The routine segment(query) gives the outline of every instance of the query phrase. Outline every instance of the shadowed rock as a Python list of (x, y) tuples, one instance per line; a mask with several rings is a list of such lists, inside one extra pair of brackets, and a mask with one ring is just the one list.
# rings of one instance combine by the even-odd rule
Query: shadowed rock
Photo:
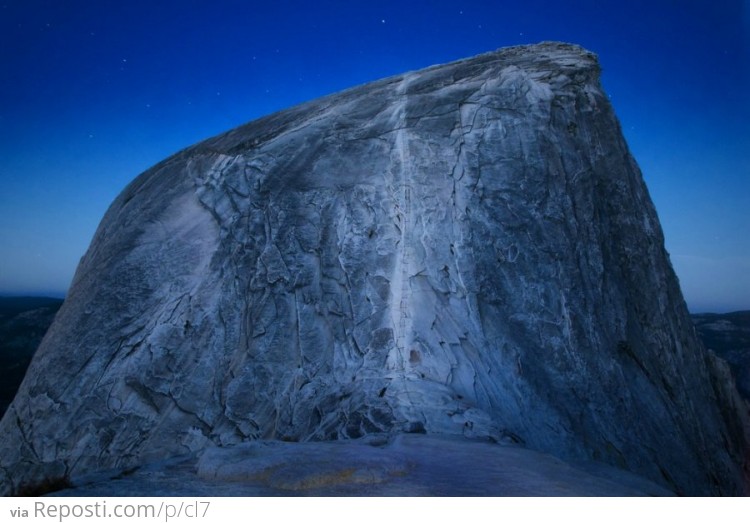
[(712, 351), (729, 364), (739, 393), (746, 400), (750, 400), (750, 311), (739, 311), (731, 313), (715, 314), (694, 314), (692, 318), (699, 337), (706, 348)]
[(356, 438), (373, 433), (423, 432), (513, 442), (569, 460), (598, 460), (630, 470), (686, 495), (743, 493), (746, 440), (744, 408), (724, 368), (705, 352), (697, 339), (666, 253), (656, 213), (601, 85), (596, 57), (577, 46), (547, 43), (506, 49), (372, 83), (276, 113), (184, 150), (141, 175), (112, 203), (80, 265), (65, 304), (34, 359), (19, 395), (0, 424), (0, 477), (5, 491), (43, 478), (135, 465), (209, 447), (224, 447), (260, 438), (294, 441)]
[(28, 366), (45, 333), (54, 319), (56, 313), (62, 303), (62, 299), (31, 297), (0, 297), (0, 418), (14, 398)]

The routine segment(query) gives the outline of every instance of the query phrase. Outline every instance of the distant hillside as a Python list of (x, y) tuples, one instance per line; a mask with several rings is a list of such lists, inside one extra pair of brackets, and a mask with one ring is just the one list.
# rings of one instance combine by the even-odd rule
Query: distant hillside
[(0, 297), (0, 418), (14, 397), (33, 355), (61, 305), (63, 300), (54, 298), (20, 297)]
[(725, 314), (701, 314), (691, 315), (699, 336), (706, 347), (728, 362), (734, 374), (740, 394), (750, 401), (750, 311), (741, 311)]

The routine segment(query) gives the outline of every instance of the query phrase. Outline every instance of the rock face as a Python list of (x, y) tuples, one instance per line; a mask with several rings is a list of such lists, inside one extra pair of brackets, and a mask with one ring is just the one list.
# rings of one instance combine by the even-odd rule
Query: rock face
[(4, 492), (43, 478), (139, 464), (187, 452), (262, 438), (290, 441), (353, 438), (376, 432), (426, 432), (514, 442), (570, 460), (593, 459), (623, 467), (685, 494), (738, 494), (746, 487), (744, 409), (725, 370), (710, 357), (697, 340), (664, 247), (657, 216), (600, 82), (596, 57), (577, 46), (547, 43), (503, 50), (361, 86), (257, 120), (177, 154), (138, 177), (111, 205), (80, 265), (68, 297), (34, 359), (19, 394), (0, 425), (0, 477)]

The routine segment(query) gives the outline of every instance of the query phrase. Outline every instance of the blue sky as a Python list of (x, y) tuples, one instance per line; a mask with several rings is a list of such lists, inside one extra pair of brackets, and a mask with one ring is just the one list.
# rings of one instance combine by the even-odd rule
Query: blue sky
[(268, 113), (357, 84), (506, 46), (548, 40), (563, 40), (581, 44), (599, 55), (603, 70), (602, 79), (655, 202), (665, 232), (667, 246), (691, 311), (750, 310), (750, 35), (750, 0), (510, 1), (333, 1), (264, 3), (238, 0), (127, 1), (84, 1), (0, 0), (0, 293), (64, 294), (74, 271), (108, 205), (132, 178), (153, 164), (184, 147)]

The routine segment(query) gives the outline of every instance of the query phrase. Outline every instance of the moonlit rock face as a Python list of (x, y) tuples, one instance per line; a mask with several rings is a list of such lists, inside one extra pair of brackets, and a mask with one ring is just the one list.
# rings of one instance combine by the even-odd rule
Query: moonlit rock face
[(725, 374), (698, 343), (665, 250), (658, 218), (599, 81), (597, 58), (577, 46), (549, 43), (503, 50), (361, 86), (266, 117), (189, 148), (140, 175), (112, 204), (77, 272), (67, 300), (35, 358), (18, 396), (0, 425), (0, 476), (4, 491), (47, 477), (134, 465), (179, 454), (261, 438), (295, 441), (357, 438), (370, 433), (427, 432), (513, 442), (566, 459), (603, 461), (630, 470), (685, 494), (742, 493), (746, 442), (740, 401)]

